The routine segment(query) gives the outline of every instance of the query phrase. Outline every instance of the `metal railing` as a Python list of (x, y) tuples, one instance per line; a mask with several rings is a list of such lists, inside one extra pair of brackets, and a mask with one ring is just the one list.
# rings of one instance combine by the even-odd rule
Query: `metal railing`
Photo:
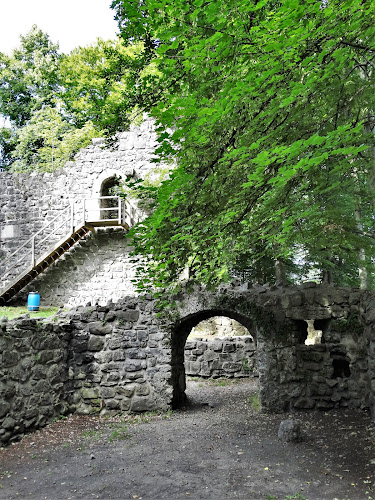
[(1, 263), (2, 272), (0, 279), (3, 280), (15, 269), (17, 274), (30, 267), (34, 267), (38, 256), (52, 244), (60, 239), (71, 231), (71, 225), (72, 221), (71, 214), (71, 206), (63, 208), (60, 213), (34, 234), (14, 252), (3, 261)]
[(15, 251), (4, 260), (0, 262), (0, 290), (6, 288), (7, 282), (34, 267), (48, 251), (52, 251), (58, 247), (59, 243), (73, 235), (77, 229), (90, 223), (102, 224), (106, 226), (115, 225), (124, 225), (129, 228), (139, 222), (138, 210), (129, 201), (116, 196), (104, 196), (95, 198), (88, 198), (72, 201), (70, 205), (62, 209), (59, 214), (50, 220)]

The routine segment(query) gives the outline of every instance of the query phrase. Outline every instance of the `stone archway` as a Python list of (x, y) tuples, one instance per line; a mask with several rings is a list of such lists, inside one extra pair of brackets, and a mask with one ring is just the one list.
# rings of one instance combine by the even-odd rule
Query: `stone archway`
[(236, 320), (221, 314), (202, 321), (192, 328), (185, 344), (185, 370), (188, 377), (197, 377), (203, 379), (214, 379), (218, 378), (231, 379), (237, 379), (253, 377), (257, 377), (256, 344), (254, 337), (248, 329)]
[[(109, 218), (116, 218), (114, 217), (106, 217), (113, 211), (109, 210), (105, 210), (108, 208), (112, 208), (113, 200), (101, 200), (100, 198), (104, 196), (110, 196), (114, 188), (120, 185), (120, 182), (123, 177), (123, 173), (116, 169), (107, 169), (100, 174), (95, 180), (91, 192), (91, 198), (86, 200), (86, 206), (91, 215), (92, 220), (101, 220)], [(115, 209), (112, 213), (115, 214)]]
[[(201, 322), (210, 318), (221, 316), (227, 317), (235, 320), (248, 330), (255, 333), (256, 329), (254, 322), (252, 319), (235, 311), (227, 310), (210, 309), (208, 310), (203, 310), (179, 320), (172, 329), (171, 336), (171, 368), (172, 374), (171, 378), (173, 389), (172, 407), (176, 408), (185, 402), (186, 398), (185, 392), (186, 387), (185, 352), (185, 345), (191, 330)], [(255, 340), (256, 342), (256, 334), (254, 334)]]
[[(224, 315), (237, 320), (256, 334), (260, 400), (264, 411), (277, 412), (311, 409), (326, 409), (350, 406), (367, 408), (371, 402), (369, 380), (373, 372), (367, 360), (368, 331), (360, 315), (362, 298), (359, 292), (343, 288), (336, 289), (329, 286), (317, 286), (314, 282), (294, 287), (275, 287), (255, 286), (247, 288), (239, 287), (224, 287), (215, 292), (210, 292), (201, 288), (174, 296), (173, 320), (169, 327), (171, 342), (171, 384), (173, 392), (173, 407), (183, 403), (185, 395), (184, 345), (191, 328), (204, 319), (217, 315)], [(306, 342), (312, 327), (320, 336), (319, 341)]]

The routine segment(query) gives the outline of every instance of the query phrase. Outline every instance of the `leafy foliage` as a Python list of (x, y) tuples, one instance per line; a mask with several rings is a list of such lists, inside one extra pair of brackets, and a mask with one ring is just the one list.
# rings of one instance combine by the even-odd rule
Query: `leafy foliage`
[(361, 255), (361, 265), (371, 269), (373, 247), (374, 129), (374, 5), (359, 0), (318, 2), (312, 0), (260, 1), (147, 0), (113, 0), (123, 37), (127, 43), (143, 42), (143, 61), (153, 61), (158, 71), (145, 77), (139, 72), (134, 99), (158, 120), (160, 135), (159, 158), (169, 161), (172, 157), (178, 166), (156, 192), (150, 192), (155, 210), (139, 229), (137, 251), (142, 251), (149, 260), (149, 274), (144, 278), (143, 286), (163, 287), (175, 283), (187, 265), (191, 278), (212, 285), (245, 271), (263, 281), (274, 273), (269, 263), (277, 259), (290, 264), (296, 278), (301, 278), (306, 268), (324, 269), (350, 284), (358, 284), (357, 271)]
[(10, 57), (0, 52), (0, 112), (11, 120), (17, 126), (22, 126), (29, 120), (33, 112), (40, 109), (45, 105), (51, 105), (54, 100), (54, 94), (58, 88), (57, 72), (60, 56), (58, 52), (58, 44), (53, 44), (48, 35), (42, 32), (35, 24), (26, 35), (21, 37), (21, 45)]
[(30, 32), (21, 38), (21, 46), (10, 56), (0, 53), (0, 113), (9, 119), (11, 125), (0, 130), (1, 164), (17, 171), (24, 171), (38, 169), (50, 171), (62, 166), (81, 148), (86, 146), (92, 137), (101, 137), (105, 132), (112, 133), (116, 130), (110, 127), (114, 116), (122, 121), (122, 126), (129, 124), (134, 114), (134, 108), (128, 105), (127, 91), (131, 71), (136, 62), (140, 46), (126, 47), (118, 41), (105, 41), (98, 39), (96, 44), (86, 47), (80, 47), (65, 55), (58, 52), (58, 45), (52, 43), (47, 35), (34, 25)]
[(97, 137), (98, 133), (93, 126), (91, 122), (87, 122), (82, 128), (76, 128), (71, 124), (64, 120), (59, 112), (54, 108), (46, 107), (34, 113), (28, 123), (22, 127), (17, 132), (17, 140), (15, 149), (11, 152), (15, 161), (12, 166), (12, 171), (25, 171), (29, 169), (39, 169), (45, 171), (52, 171), (59, 167), (63, 167), (67, 161), (73, 159), (74, 154), (81, 148), (89, 144), (92, 138)]
[(122, 127), (129, 124), (133, 110), (127, 106), (127, 92), (131, 70), (141, 49), (140, 45), (133, 45), (127, 48), (119, 41), (105, 41), (98, 39), (96, 44), (86, 47), (80, 47), (74, 50), (70, 54), (63, 57), (59, 69), (60, 81), (64, 91), (60, 96), (66, 113), (75, 125), (79, 127), (91, 120), (97, 129), (105, 131), (110, 128), (114, 117), (122, 122)]

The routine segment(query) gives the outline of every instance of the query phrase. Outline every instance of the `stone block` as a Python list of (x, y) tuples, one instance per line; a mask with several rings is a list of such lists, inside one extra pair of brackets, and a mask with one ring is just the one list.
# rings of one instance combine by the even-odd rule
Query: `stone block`
[(211, 361), (215, 360), (217, 356), (214, 351), (208, 350), (204, 352), (203, 357), (204, 361)]
[(100, 396), (103, 398), (114, 398), (116, 395), (116, 389), (113, 387), (101, 387), (100, 392)]
[(136, 384), (135, 383), (131, 383), (124, 386), (116, 387), (116, 392), (117, 396), (125, 397), (129, 398), (133, 396), (136, 386)]
[(100, 322), (93, 322), (89, 324), (89, 332), (94, 335), (106, 335), (111, 333), (112, 331), (112, 325), (107, 323), (105, 323), (98, 321)]
[(19, 355), (17, 352), (13, 351), (4, 351), (2, 355), (2, 366), (6, 368), (9, 367), (16, 365), (19, 360)]
[(146, 368), (147, 364), (144, 360), (132, 359), (127, 359), (124, 364), (124, 368), (126, 372), (135, 372)]
[(224, 370), (227, 372), (232, 373), (237, 372), (241, 370), (241, 365), (240, 363), (230, 362), (224, 362), (222, 366), (223, 370)]
[(122, 319), (124, 321), (128, 321), (132, 323), (137, 322), (139, 318), (139, 311), (135, 310), (129, 310), (125, 311), (115, 311), (116, 316), (118, 319)]
[(103, 349), (105, 342), (103, 338), (97, 335), (91, 335), (87, 343), (87, 350), (89, 351), (93, 351), (95, 352), (100, 351)]
[(4, 401), (1, 401), (0, 399), (0, 418), (4, 417), (4, 415), (6, 415), (10, 409), (10, 404)]
[(295, 420), (289, 419), (287, 420), (283, 420), (280, 424), (278, 432), (278, 438), (283, 441), (288, 442), (297, 442), (301, 441), (301, 427), (300, 422)]
[(85, 388), (85, 387), (81, 389), (81, 394), (82, 398), (87, 399), (95, 399), (99, 397), (99, 390), (96, 388)]
[(190, 375), (195, 375), (199, 374), (201, 367), (201, 363), (198, 361), (194, 361), (196, 362), (190, 362), (186, 363), (186, 373)]
[(154, 406), (154, 402), (152, 396), (138, 396), (134, 395), (131, 401), (130, 407), (131, 411), (136, 412), (141, 412), (153, 410)]
[(137, 385), (135, 392), (136, 395), (141, 396), (146, 396), (150, 394), (150, 388), (148, 384), (139, 384), (141, 385)]
[(294, 402), (293, 406), (298, 409), (311, 409), (315, 407), (315, 402), (313, 399), (304, 397), (301, 397)]

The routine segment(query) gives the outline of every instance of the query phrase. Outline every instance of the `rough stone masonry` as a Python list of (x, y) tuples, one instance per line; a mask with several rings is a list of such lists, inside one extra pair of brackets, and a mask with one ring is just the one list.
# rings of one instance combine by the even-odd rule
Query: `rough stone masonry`
[[(95, 200), (103, 194), (103, 190), (107, 183), (118, 179), (125, 184), (128, 177), (134, 179), (157, 176), (156, 168), (153, 162), (156, 141), (156, 134), (152, 120), (145, 116), (142, 125), (132, 126), (129, 131), (119, 134), (117, 146), (113, 149), (106, 148), (103, 139), (95, 139), (92, 144), (78, 153), (73, 162), (68, 162), (65, 167), (52, 173), (35, 172), (18, 174), (7, 172), (0, 172), (0, 276), (6, 270), (2, 268), (1, 262), (28, 240), (32, 235), (50, 222), (72, 203), (75, 207), (75, 213), (79, 213), (83, 206), (83, 199)], [(105, 304), (111, 299), (115, 301), (122, 297), (136, 294), (131, 281), (134, 276), (135, 265), (131, 258), (131, 242), (125, 240), (125, 230), (99, 230), (75, 245), (71, 251), (53, 265), (16, 296), (14, 302), (24, 304), (29, 291), (39, 291), (42, 305), (63, 305), (69, 307), (81, 305), (88, 302)], [(14, 275), (8, 278), (16, 277), (17, 267)]]
[[(80, 307), (47, 320), (31, 320), (26, 317), (9, 322), (3, 321), (0, 328), (0, 440), (4, 444), (19, 438), (25, 432), (36, 429), (57, 416), (71, 412), (102, 414), (109, 412), (154, 410), (179, 406), (185, 399), (185, 344), (191, 329), (203, 319), (223, 315), (237, 320), (254, 335), (260, 383), (261, 404), (264, 411), (273, 412), (348, 407), (373, 408), (375, 399), (375, 297), (373, 293), (345, 288), (335, 288), (308, 283), (297, 287), (263, 287), (259, 286), (223, 287), (214, 293), (200, 288), (191, 293), (183, 293), (171, 298), (176, 305), (160, 317), (153, 297), (128, 297), (104, 306)], [(306, 345), (307, 321), (314, 320), (315, 328), (322, 331), (322, 344)]]

